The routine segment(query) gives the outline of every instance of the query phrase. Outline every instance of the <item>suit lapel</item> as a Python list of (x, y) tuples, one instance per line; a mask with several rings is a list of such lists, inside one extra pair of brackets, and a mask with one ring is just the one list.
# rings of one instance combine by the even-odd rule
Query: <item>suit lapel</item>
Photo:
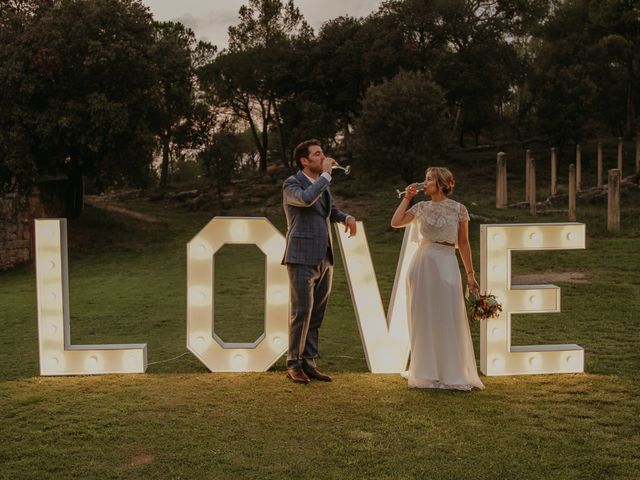
[(308, 188), (312, 183), (310, 181), (303, 172), (302, 170), (299, 170), (296, 176), (302, 185), (304, 189)]

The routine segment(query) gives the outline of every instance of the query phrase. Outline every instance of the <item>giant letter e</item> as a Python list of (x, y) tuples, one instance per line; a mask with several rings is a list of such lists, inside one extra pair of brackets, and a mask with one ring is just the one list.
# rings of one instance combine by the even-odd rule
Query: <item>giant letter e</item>
[(575, 373), (584, 371), (584, 349), (576, 344), (517, 346), (511, 346), (511, 315), (515, 313), (560, 312), (560, 289), (553, 285), (511, 286), (511, 251), (521, 250), (585, 249), (585, 225), (578, 223), (554, 223), (550, 224), (523, 224), (481, 225), (481, 289), (495, 295), (503, 307), (502, 313), (496, 318), (482, 321), (480, 357), (481, 371), (487, 376), (553, 373)]

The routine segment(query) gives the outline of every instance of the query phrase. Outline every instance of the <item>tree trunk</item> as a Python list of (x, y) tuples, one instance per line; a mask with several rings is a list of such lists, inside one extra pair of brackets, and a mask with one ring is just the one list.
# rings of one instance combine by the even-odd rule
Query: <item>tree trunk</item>
[(268, 145), (268, 141), (265, 141), (265, 135), (268, 140), (268, 131), (266, 135), (264, 129), (268, 127), (263, 123), (262, 139), (263, 137), (262, 143), (259, 135), (254, 121), (250, 114), (249, 109), (246, 112), (250, 127), (254, 143), (258, 151), (259, 157), (259, 167), (261, 171), (266, 171), (267, 159), (266, 157)]
[(459, 105), (457, 105), (456, 110), (456, 115), (455, 113), (454, 121), (451, 133), (451, 137), (452, 141), (455, 138), (459, 123), (461, 115), (461, 111), (462, 107)]
[(223, 178), (219, 175), (217, 176), (216, 185), (216, 190), (218, 202), (222, 205), (223, 201), (222, 192), (222, 182), (221, 178)]
[(348, 159), (350, 163), (353, 161), (352, 144), (352, 138), (351, 133), (349, 127), (349, 121), (348, 117), (344, 119), (344, 149)]
[(164, 190), (166, 188), (168, 181), (169, 166), (170, 154), (170, 144), (169, 140), (170, 136), (168, 131), (165, 130), (164, 134), (162, 137), (162, 160), (161, 169), (160, 184), (160, 188)]
[(287, 148), (287, 142), (285, 138), (284, 130), (282, 126), (281, 118), (279, 112), (277, 104), (274, 104), (274, 117), (278, 133), (280, 145), (282, 163), (285, 168), (289, 168), (289, 164)]
[(259, 168), (261, 172), (266, 172), (267, 168), (268, 141), (268, 126), (265, 126), (262, 132), (262, 144), (259, 150), (260, 157), (259, 162)]
[(69, 188), (67, 192), (67, 196), (65, 208), (65, 216), (68, 218), (79, 218), (84, 209), (84, 184), (82, 168), (76, 159), (72, 159), (71, 164), (71, 168), (69, 172)]
[(261, 104), (262, 112), (262, 143), (260, 151), (260, 171), (266, 172), (267, 168), (268, 152), (268, 133), (269, 125), (271, 121), (271, 100), (268, 99), (266, 109)]
[(626, 126), (624, 134), (625, 138), (630, 139), (634, 137), (637, 133), (636, 122), (635, 95), (634, 85), (635, 83), (635, 74), (632, 61), (628, 65), (628, 80), (627, 95), (626, 118)]

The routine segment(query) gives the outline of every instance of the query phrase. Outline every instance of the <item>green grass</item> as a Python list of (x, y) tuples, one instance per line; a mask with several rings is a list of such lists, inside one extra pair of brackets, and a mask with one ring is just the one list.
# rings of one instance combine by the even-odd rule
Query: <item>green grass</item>
[[(126, 206), (157, 217), (159, 223), (146, 223), (90, 207), (80, 221), (69, 222), (72, 343), (147, 343), (150, 366), (146, 375), (38, 377), (38, 362), (34, 267), (30, 264), (0, 274), (0, 478), (338, 478), (531, 479), (638, 478), (640, 469), (640, 319), (640, 194), (637, 189), (623, 194), (622, 232), (613, 235), (606, 232), (606, 203), (578, 204), (578, 220), (587, 223), (587, 250), (545, 253), (525, 252), (513, 255), (514, 273), (583, 272), (588, 283), (562, 283), (562, 313), (513, 317), (513, 344), (576, 343), (586, 348), (586, 374), (500, 377), (482, 377), (487, 390), (471, 393), (410, 390), (399, 375), (375, 375), (368, 373), (341, 259), (337, 257), (333, 291), (321, 335), (321, 368), (335, 374), (335, 383), (296, 386), (285, 379), (283, 358), (266, 374), (212, 374), (186, 349), (186, 243), (215, 215), (249, 215), (256, 207), (242, 205), (242, 197), (226, 212), (191, 212), (145, 201)], [(216, 260), (216, 329), (226, 341), (252, 341), (261, 330), (264, 280), (263, 256), (254, 247), (228, 246)], [(364, 221), (384, 306), (388, 304), (403, 233), (387, 227), (397, 203), (392, 190), (402, 183), (396, 178), (370, 179), (355, 172), (349, 180), (337, 177), (333, 188), (340, 205)], [(459, 177), (455, 198), (466, 204), (471, 212), (493, 218), (498, 222), (565, 221), (562, 214), (531, 216), (525, 211), (494, 209), (495, 151), (452, 154), (444, 161)], [(508, 149), (510, 202), (523, 197), (522, 149)], [(283, 234), (286, 228), (281, 210), (276, 208), (266, 215)], [(470, 225), (477, 268), (479, 223)], [(478, 325), (472, 322), (475, 350), (479, 354)], [(539, 182), (549, 173), (538, 160)], [(624, 166), (630, 171), (633, 159), (628, 157)]]

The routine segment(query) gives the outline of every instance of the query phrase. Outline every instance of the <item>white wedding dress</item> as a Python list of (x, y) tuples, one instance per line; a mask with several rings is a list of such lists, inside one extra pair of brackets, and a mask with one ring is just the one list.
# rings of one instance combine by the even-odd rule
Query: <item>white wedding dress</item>
[(485, 389), (478, 375), (462, 288), (461, 278), (455, 248), (434, 242), (457, 243), (459, 221), (469, 220), (467, 209), (456, 201), (447, 198), (441, 201), (422, 201), (407, 211), (412, 214), (422, 237), (420, 245), (409, 266), (407, 278), (407, 307), (411, 348), (411, 358), (409, 370), (404, 374), (410, 387), (452, 389), (460, 390)]

